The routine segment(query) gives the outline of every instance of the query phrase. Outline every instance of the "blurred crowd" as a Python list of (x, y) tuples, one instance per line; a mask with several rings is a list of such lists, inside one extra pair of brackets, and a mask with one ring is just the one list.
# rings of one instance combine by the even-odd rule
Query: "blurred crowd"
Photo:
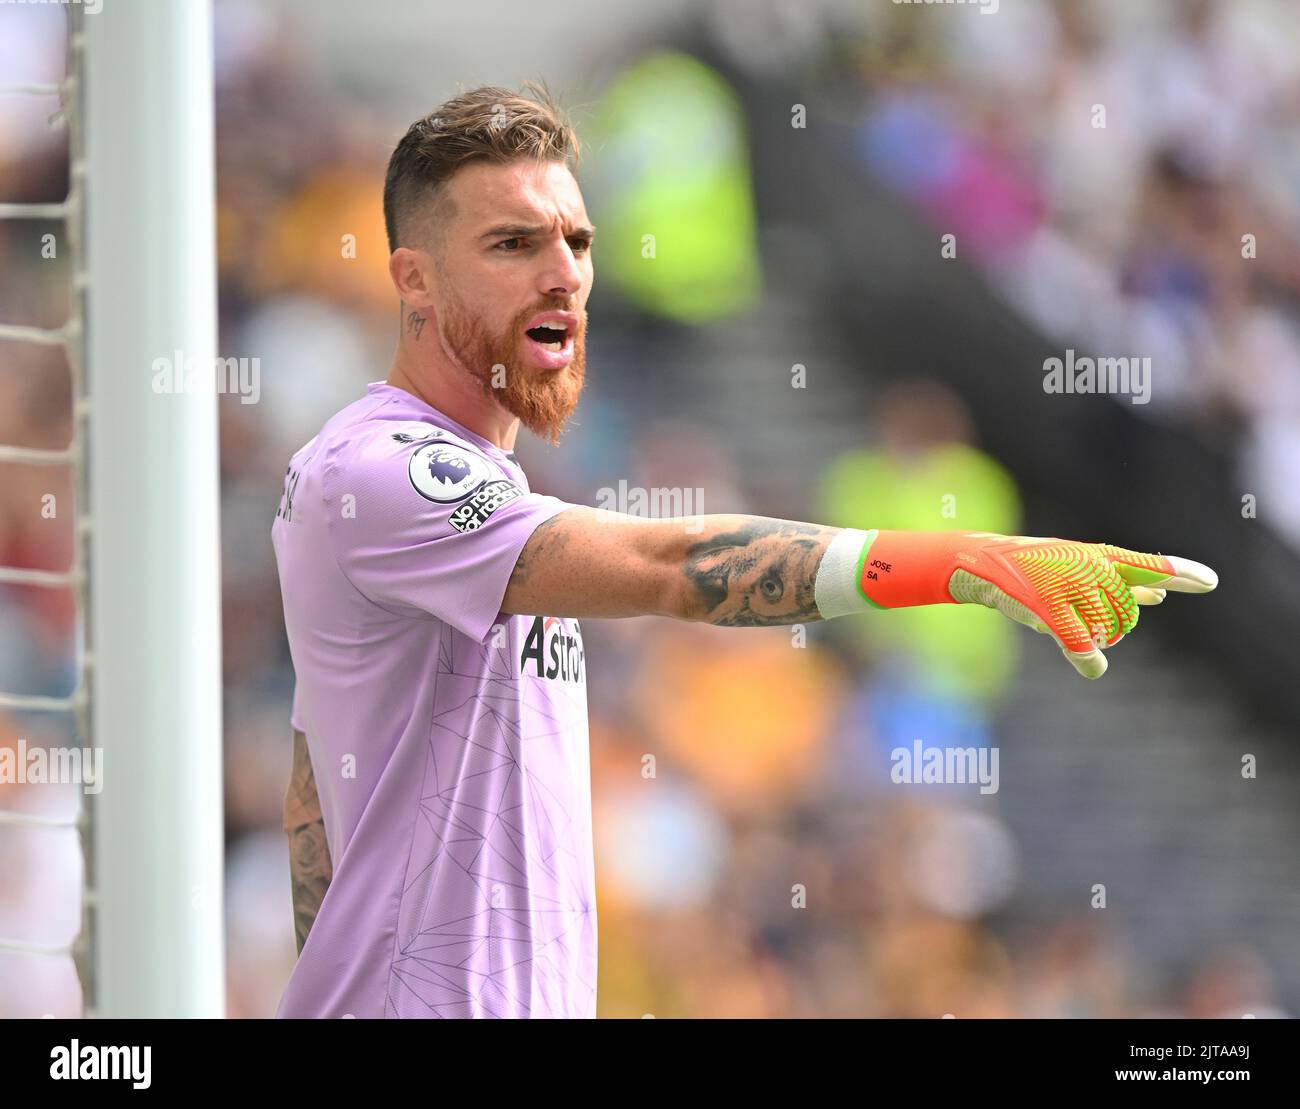
[[(955, 787), (908, 791), (889, 784), (890, 750), (920, 733), (985, 748), (996, 741), (996, 705), (1015, 680), (1016, 630), (965, 612), (966, 622), (891, 627), (728, 630), (653, 619), (586, 622), (603, 1016), (1265, 1016), (1282, 1008), (1273, 970), (1250, 945), (1229, 938), (1188, 964), (1169, 968), (1134, 941), (1120, 909), (1094, 913), (1024, 886), (1018, 845), (992, 799)], [(1300, 221), (1297, 53), (1262, 26), (1204, 2), (1170, 6), (1167, 28), (1143, 39), (1109, 34), (1089, 3), (1005, 6), (995, 19), (957, 11), (923, 35), (898, 7), (860, 45), (860, 74), (871, 104), (861, 129), (862, 159), (961, 241), (1037, 325), (1064, 338), (1160, 355), (1153, 408), (1240, 434), (1261, 496), (1299, 466), (1300, 354), (1288, 303), (1300, 286), (1293, 243)], [(289, 775), (291, 675), (269, 534), (287, 459), (328, 417), (385, 375), (397, 331), (379, 202), (385, 159), (408, 121), (386, 100), (339, 87), (313, 37), (269, 7), (218, 3), (216, 60), (220, 353), (261, 359), (261, 402), (220, 401), (228, 1015), (271, 1016), (295, 959), (282, 802)], [(627, 335), (601, 333), (601, 308), (620, 321), (650, 309), (594, 299), (588, 396), (559, 451), (520, 439), (533, 489), (590, 504), (600, 486), (705, 487), (708, 512), (742, 511), (848, 523), (878, 509), (898, 519), (940, 490), (962, 490), (959, 525), (1013, 531), (1021, 517), (1014, 479), (979, 449), (959, 401), (920, 382), (890, 393), (858, 448), (832, 459), (803, 504), (773, 503), (767, 474), (739, 466), (683, 385), (690, 374), (638, 381)], [(79, 865), (72, 831), (0, 826), (0, 1016), (78, 1013), (81, 999), (66, 957), (4, 950), (5, 939), (57, 947), (76, 933)], [(66, 694), (75, 662), (75, 611), (60, 591), (0, 587), (0, 690)], [(66, 362), (58, 350), (0, 342), (0, 442), (59, 448), (71, 432)], [(71, 498), (65, 471), (0, 464), (0, 565), (64, 568), (71, 553), (71, 512), (42, 517), (41, 495)], [(66, 148), (47, 99), (16, 115), (0, 100), (0, 201), (60, 199), (67, 187)], [(58, 325), (67, 307), (66, 268), (39, 253), (44, 225), (0, 221), (0, 321)], [(0, 78), (57, 79), (63, 65), (60, 20), (13, 6), (0, 10)], [(75, 791), (0, 785), (0, 808), (69, 814)], [(60, 723), (0, 712), (0, 744), (58, 740)], [(1254, 233), (1259, 256), (1243, 266), (1239, 239)], [(1106, 130), (1088, 125), (1095, 100), (1106, 103)], [(786, 426), (788, 437), (816, 437), (816, 427)]]
[(957, 255), (976, 262), (1011, 301), (1058, 344), (1092, 355), (1151, 358), (1153, 383), (1144, 416), (1183, 421), (1230, 444), (1240, 461), (1242, 489), (1254, 493), (1270, 523), (1300, 548), (1300, 387), (1300, 28), (1287, 3), (1192, 0), (1144, 5), (1058, 0), (1052, 3), (1005, 5), (994, 18), (956, 19), (883, 5), (862, 69), (871, 104), (859, 131), (858, 158), (956, 243)]

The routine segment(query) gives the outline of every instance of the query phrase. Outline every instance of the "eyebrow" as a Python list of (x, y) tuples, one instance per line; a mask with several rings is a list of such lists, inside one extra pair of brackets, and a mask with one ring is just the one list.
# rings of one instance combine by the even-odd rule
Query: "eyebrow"
[[(480, 237), (481, 239), (527, 237), (538, 235), (545, 231), (546, 227), (539, 225), (503, 224), (494, 227), (484, 232)], [(574, 229), (568, 237), (577, 237), (590, 241), (594, 239), (596, 228), (592, 225), (583, 225)]]

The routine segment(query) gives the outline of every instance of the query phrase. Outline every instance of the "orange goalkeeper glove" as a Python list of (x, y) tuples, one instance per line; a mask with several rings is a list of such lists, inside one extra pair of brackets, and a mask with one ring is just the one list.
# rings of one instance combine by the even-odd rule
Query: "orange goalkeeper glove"
[(1200, 594), (1215, 589), (1218, 576), (1207, 566), (1184, 558), (1137, 552), (1110, 545), (1049, 538), (1008, 536), (984, 532), (925, 532), (845, 529), (834, 539), (824, 555), (815, 584), (817, 605), (824, 618), (877, 608), (895, 608), (944, 603), (979, 603), (1056, 639), (1066, 657), (1085, 678), (1100, 678), (1108, 666), (1101, 649), (1116, 644), (1137, 625), (1140, 605), (1162, 603), (1167, 590)]

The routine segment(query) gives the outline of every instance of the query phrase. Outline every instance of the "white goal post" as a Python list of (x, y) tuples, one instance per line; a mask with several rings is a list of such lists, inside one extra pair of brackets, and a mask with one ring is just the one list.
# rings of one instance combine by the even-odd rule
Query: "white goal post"
[(112, 0), (81, 14), (80, 113), (84, 139), (85, 419), (88, 603), (86, 617), (91, 741), (104, 752), (104, 784), (91, 809), (93, 857), (87, 861), (93, 1015), (105, 1017), (215, 1017), (224, 1015), (222, 760), (217, 393), (211, 388), (157, 392), (153, 386), (157, 360), (191, 359), (211, 367), (216, 351), (212, 13), (208, 0)]

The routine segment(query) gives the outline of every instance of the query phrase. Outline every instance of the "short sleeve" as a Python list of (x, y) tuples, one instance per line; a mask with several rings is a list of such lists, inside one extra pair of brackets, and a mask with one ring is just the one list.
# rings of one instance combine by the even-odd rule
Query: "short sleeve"
[(306, 730), (304, 726), (300, 699), (299, 684), (295, 682), (290, 721), (292, 729), (305, 734)]
[(519, 554), (536, 527), (572, 505), (556, 498), (528, 492), (498, 463), (477, 447), (441, 429), (427, 429), (420, 438), (388, 431), (350, 442), (343, 451), (326, 460), (322, 491), (339, 569), (364, 597), (391, 611), (416, 611), (434, 616), (481, 643), (495, 623)]

